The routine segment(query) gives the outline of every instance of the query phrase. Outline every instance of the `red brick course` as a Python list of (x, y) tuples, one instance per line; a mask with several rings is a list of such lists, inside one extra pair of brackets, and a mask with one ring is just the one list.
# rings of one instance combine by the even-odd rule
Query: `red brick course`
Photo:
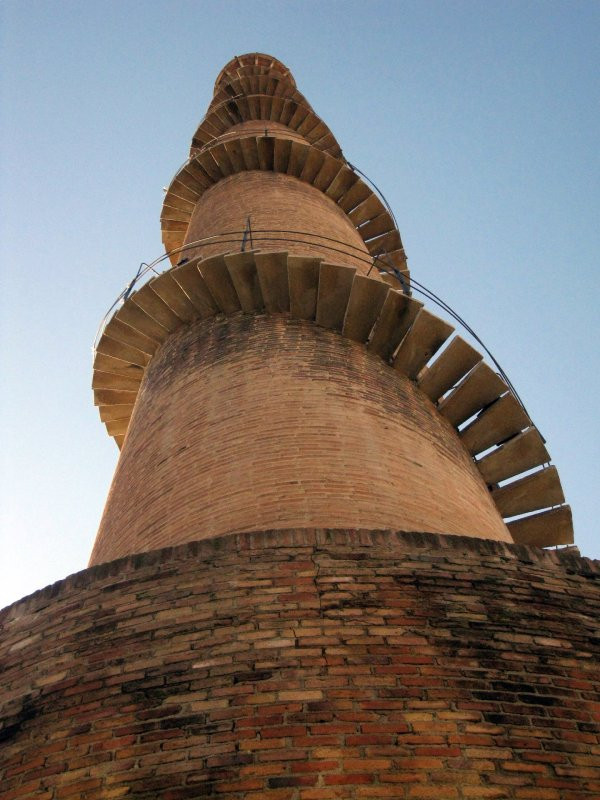
[(0, 611), (3, 660), (0, 735), (0, 795), (4, 799), (131, 798), (177, 800), (206, 797), (311, 800), (334, 798), (486, 798), (568, 800), (600, 797), (600, 651), (598, 635), (599, 562), (485, 540), (390, 532), (289, 530), (236, 535), (138, 555), (85, 570)]
[(151, 549), (239, 531), (298, 527), (387, 528), (482, 536), (510, 541), (510, 536), (479, 473), (455, 431), (412, 382), (357, 343), (315, 325), (284, 316), (241, 315), (195, 322), (173, 334), (153, 357), (143, 380), (92, 555), (91, 564)]

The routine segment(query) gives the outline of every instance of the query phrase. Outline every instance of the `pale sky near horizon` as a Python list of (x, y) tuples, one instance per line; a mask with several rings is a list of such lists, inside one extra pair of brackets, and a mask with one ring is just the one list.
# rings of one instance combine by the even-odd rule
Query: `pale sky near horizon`
[(0, 491), (0, 607), (86, 566), (119, 451), (99, 421), (91, 393), (91, 346), (101, 317), (141, 263), (161, 254), (159, 219), (164, 188), (186, 157), (192, 135), (209, 102), (217, 73), (233, 55), (256, 50), (272, 54), (289, 66), (302, 93), (335, 134), (347, 158), (376, 182), (395, 211), (413, 276), (440, 295), (471, 324), (507, 372), (545, 438), (574, 515), (576, 542), (584, 555), (599, 558), (598, 377), (599, 128), (600, 4), (596, 2), (263, 2), (134, 1), (81, 3), (4, 0), (0, 5), (1, 170), (0, 177), (0, 349), (2, 452)]

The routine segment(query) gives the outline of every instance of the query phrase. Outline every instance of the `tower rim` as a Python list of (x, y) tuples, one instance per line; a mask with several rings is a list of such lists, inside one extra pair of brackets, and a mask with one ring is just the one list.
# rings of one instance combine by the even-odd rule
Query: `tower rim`
[(229, 62), (227, 62), (218, 75), (214, 85), (214, 91), (217, 92), (229, 70), (235, 67), (252, 66), (263, 66), (271, 69), (276, 68), (284, 76), (288, 79), (293, 88), (296, 88), (296, 83), (289, 68), (281, 61), (272, 55), (256, 51), (234, 56)]

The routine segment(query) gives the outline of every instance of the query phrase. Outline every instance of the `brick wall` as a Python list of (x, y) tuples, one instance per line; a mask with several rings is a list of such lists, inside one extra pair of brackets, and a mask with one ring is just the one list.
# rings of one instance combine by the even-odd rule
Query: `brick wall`
[(156, 353), (145, 374), (103, 516), (91, 563), (97, 563), (132, 553), (232, 532), (271, 528), (318, 527), (389, 528), (482, 536), (512, 541), (480, 475), (453, 428), (411, 382), (361, 345), (313, 324), (278, 316), (240, 316), (198, 321), (174, 333)]
[(503, 798), (518, 800), (574, 800), (600, 797), (600, 652), (598, 632), (598, 562), (484, 540), (386, 532), (304, 530), (240, 535), (139, 555), (83, 571), (0, 612), (2, 647), (0, 791), (2, 798), (179, 800), (208, 797), (285, 800), (326, 800), (330, 798)]
[[(371, 261), (366, 246), (352, 223), (336, 203), (316, 188), (294, 177), (275, 172), (251, 171), (234, 174), (221, 180), (202, 195), (194, 210), (185, 238), (185, 243), (230, 231), (238, 232), (237, 238), (231, 246), (231, 251), (240, 251), (241, 231), (245, 230), (248, 215), (256, 237), (255, 248), (261, 250), (282, 250), (303, 255), (313, 255), (331, 262), (350, 265), (365, 273), (369, 270)], [(218, 240), (215, 244), (186, 252), (186, 256), (219, 254), (228, 249)], [(301, 234), (272, 234), (273, 239), (257, 232), (261, 229), (270, 230), (301, 231)], [(312, 237), (308, 234), (315, 234), (335, 241)]]

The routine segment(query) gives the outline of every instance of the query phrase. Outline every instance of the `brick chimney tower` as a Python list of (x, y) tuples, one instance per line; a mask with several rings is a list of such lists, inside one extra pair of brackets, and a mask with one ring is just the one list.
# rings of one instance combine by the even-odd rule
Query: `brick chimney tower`
[[(426, 365), (453, 330), (413, 298), (401, 239), (389, 210), (344, 158), (335, 138), (298, 90), (287, 67), (269, 56), (253, 54), (233, 59), (218, 76), (209, 110), (193, 137), (190, 157), (169, 186), (162, 213), (163, 240), (174, 267), (131, 294), (107, 325), (97, 347), (94, 386), (101, 417), (123, 448), (90, 563), (95, 564), (133, 553), (233, 533), (274, 529), (318, 528), (420, 531), (545, 544), (570, 542), (570, 513), (565, 505), (553, 513), (552, 532), (545, 518), (506, 526), (501, 516), (561, 505), (564, 499), (553, 467), (507, 493), (492, 494), (487, 487), (523, 469), (549, 461), (543, 443), (504, 381), (460, 337), (454, 340), (433, 368)], [(489, 474), (487, 460), (476, 466), (472, 456), (527, 429), (517, 444), (520, 455)], [(490, 409), (466, 431), (456, 428), (488, 405)], [(464, 375), (468, 379), (447, 394)]]
[(1, 611), (4, 704), (0, 724), (0, 793), (3, 798), (110, 798), (326, 800), (330, 798), (592, 798), (600, 795), (600, 654), (596, 617), (600, 565), (579, 557), (576, 549), (543, 550), (572, 542), (571, 514), (542, 438), (510, 386), (452, 327), (416, 300), (394, 216), (354, 166), (347, 162), (334, 136), (298, 90), (288, 67), (270, 56), (254, 53), (232, 59), (217, 77), (213, 99), (193, 138), (190, 155), (166, 191), (161, 221), (168, 261), (140, 271), (104, 322), (96, 344), (93, 389), (102, 420), (121, 452), (88, 568)]

